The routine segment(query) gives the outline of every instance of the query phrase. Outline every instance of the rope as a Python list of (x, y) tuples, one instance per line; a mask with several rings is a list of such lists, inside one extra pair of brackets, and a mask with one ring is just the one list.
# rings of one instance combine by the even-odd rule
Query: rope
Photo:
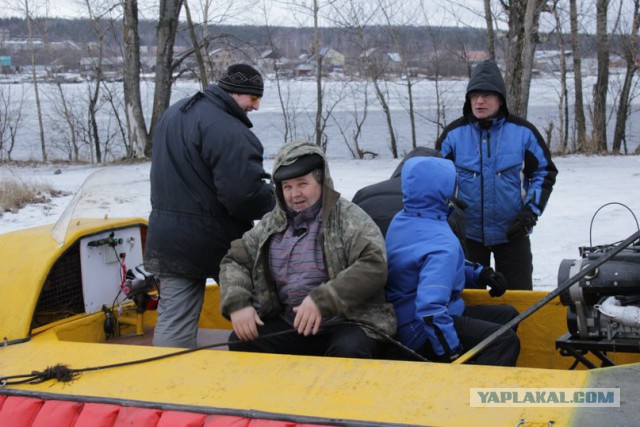
[[(33, 371), (29, 374), (22, 374), (7, 376), (0, 376), (0, 387), (4, 387), (9, 385), (32, 384), (38, 384), (53, 379), (62, 382), (70, 382), (77, 378), (81, 373), (142, 364), (191, 353), (202, 350), (225, 346), (238, 341), (227, 341), (179, 351), (158, 356), (131, 361), (105, 365), (78, 369), (71, 368), (67, 365), (62, 364), (58, 364), (46, 368), (42, 371)], [(426, 358), (400, 343), (388, 335), (376, 330), (368, 325), (357, 322), (336, 321), (322, 325), (321, 330), (324, 330), (338, 326), (353, 325), (357, 325), (372, 332), (381, 337), (390, 344), (394, 345), (413, 357), (417, 360), (430, 361)], [(254, 341), (267, 339), (279, 336), (298, 332), (296, 328), (286, 330), (258, 336)]]

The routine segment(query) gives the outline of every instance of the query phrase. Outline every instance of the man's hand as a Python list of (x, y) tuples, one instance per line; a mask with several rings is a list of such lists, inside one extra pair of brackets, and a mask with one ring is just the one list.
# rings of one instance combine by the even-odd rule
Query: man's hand
[(532, 230), (537, 221), (537, 216), (533, 213), (529, 207), (525, 207), (518, 213), (510, 225), (506, 233), (507, 239), (511, 241), (517, 240), (526, 236), (531, 233)]
[(230, 314), (231, 321), (233, 326), (233, 330), (240, 340), (247, 341), (257, 338), (259, 336), (257, 326), (263, 326), (264, 324), (258, 315), (254, 307), (252, 306), (248, 306), (235, 311)]
[(489, 293), (492, 297), (498, 297), (504, 294), (507, 289), (508, 285), (507, 281), (503, 274), (499, 272), (494, 271), (491, 267), (484, 267), (481, 272), (479, 276), (479, 283), (483, 286), (490, 288)]
[(306, 296), (300, 305), (292, 309), (296, 314), (294, 321), (294, 328), (296, 328), (299, 334), (302, 334), (307, 337), (310, 333), (314, 335), (319, 331), (322, 318), (320, 311), (310, 296)]

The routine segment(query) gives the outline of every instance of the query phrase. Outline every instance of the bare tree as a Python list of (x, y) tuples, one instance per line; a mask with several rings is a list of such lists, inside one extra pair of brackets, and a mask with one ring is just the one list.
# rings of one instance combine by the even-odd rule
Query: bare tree
[(571, 43), (573, 54), (574, 88), (574, 110), (575, 130), (576, 134), (575, 139), (575, 150), (580, 152), (585, 150), (587, 145), (586, 136), (586, 123), (584, 109), (582, 75), (582, 60), (580, 50), (580, 40), (578, 28), (578, 23), (577, 0), (569, 0), (570, 8)]
[(323, 56), (321, 52), (319, 18), (319, 11), (320, 9), (319, 0), (313, 0), (312, 5), (314, 36), (313, 46), (316, 62), (316, 101), (315, 138), (316, 145), (322, 146), (324, 139), (322, 122), (323, 102), (323, 86), (322, 82), (323, 66)]
[[(439, 135), (443, 131), (447, 124), (446, 119), (446, 109), (443, 100), (443, 91), (441, 85), (443, 78), (441, 67), (443, 61), (440, 46), (444, 44), (439, 38), (434, 26), (430, 22), (429, 12), (423, 6), (422, 14), (426, 24), (426, 31), (428, 32), (431, 45), (430, 69), (430, 77), (434, 83), (435, 91), (435, 105), (436, 109), (435, 116), (427, 119), (436, 125), (436, 133), (434, 136), (434, 141), (438, 139)], [(467, 56), (462, 45), (463, 55), (464, 59), (468, 62)], [(468, 68), (470, 73), (471, 66), (469, 63)]]
[(416, 148), (417, 144), (416, 123), (416, 115), (414, 101), (414, 85), (416, 84), (409, 65), (409, 59), (418, 49), (412, 50), (413, 46), (405, 39), (403, 41), (401, 32), (403, 28), (410, 26), (418, 11), (416, 10), (411, 10), (407, 13), (408, 19), (404, 17), (400, 18), (403, 22), (399, 22), (398, 13), (393, 13), (392, 8), (397, 3), (393, 1), (389, 2), (380, 0), (380, 13), (385, 17), (386, 31), (391, 39), (392, 45), (397, 52), (402, 72), (402, 79), (406, 88), (408, 104), (407, 111), (409, 115), (409, 119), (411, 134), (412, 147)]
[(508, 16), (508, 22), (509, 26), (507, 34), (508, 48), (506, 59), (505, 79), (507, 88), (507, 96), (511, 112), (526, 119), (528, 107), (529, 93), (531, 82), (534, 56), (538, 35), (540, 15), (545, 5), (545, 0), (500, 0)]
[(25, 17), (27, 27), (28, 43), (31, 65), (31, 75), (34, 92), (38, 122), (42, 161), (47, 162), (47, 154), (43, 121), (43, 112), (40, 97), (39, 87), (36, 68), (36, 60), (34, 42), (34, 18), (42, 5), (36, 0), (18, 0), (18, 6)]
[(394, 158), (398, 158), (398, 151), (396, 134), (394, 128), (391, 112), (389, 105), (389, 94), (388, 85), (386, 79), (386, 67), (389, 61), (388, 53), (381, 48), (368, 47), (368, 43), (366, 33), (370, 22), (376, 15), (376, 11), (365, 11), (358, 2), (352, 1), (344, 5), (342, 13), (336, 9), (336, 15), (340, 15), (341, 23), (353, 36), (352, 42), (356, 45), (360, 53), (359, 58), (359, 64), (360, 74), (370, 81), (373, 85), (376, 96), (382, 108), (385, 118), (389, 135), (389, 145)]
[(12, 86), (8, 85), (0, 85), (0, 161), (7, 160), (12, 161), (12, 152), (15, 146), (17, 135), (23, 123), (22, 116), (25, 99), (24, 90), (16, 100), (13, 94)]
[[(362, 82), (363, 86), (359, 85), (351, 87), (351, 95), (346, 98), (353, 100), (351, 111), (352, 120), (347, 125), (343, 124), (334, 116), (335, 122), (347, 147), (354, 158), (360, 159), (377, 157), (378, 153), (366, 150), (361, 146), (360, 141), (362, 134), (363, 128), (367, 118), (369, 105), (368, 88), (369, 81)], [(350, 132), (351, 125), (355, 128)], [(360, 97), (361, 93), (364, 98)], [(363, 110), (360, 112), (360, 107)]]
[[(59, 78), (56, 82), (57, 96), (55, 102), (50, 102), (54, 110), (57, 114), (51, 121), (52, 127), (58, 136), (66, 138), (69, 156), (69, 160), (80, 161), (80, 147), (78, 137), (78, 123), (81, 121), (80, 116), (74, 109), (75, 102), (69, 101), (62, 87), (62, 83)], [(62, 117), (62, 122), (59, 121), (58, 116)]]
[(376, 48), (368, 50), (368, 54), (363, 57), (365, 64), (365, 69), (367, 73), (367, 77), (371, 80), (375, 91), (376, 97), (382, 108), (386, 121), (389, 137), (389, 145), (393, 158), (398, 158), (398, 147), (396, 135), (392, 118), (391, 110), (389, 104), (389, 98), (388, 83), (385, 78), (386, 69), (385, 71), (386, 54), (378, 52)]
[[(554, 0), (551, 8), (555, 21), (555, 29), (558, 41), (558, 47), (560, 55), (560, 87), (559, 91), (558, 116), (560, 122), (559, 131), (559, 136), (561, 152), (566, 154), (568, 150), (569, 114), (568, 105), (567, 65), (564, 36), (563, 29), (563, 25), (558, 5), (559, 0)], [(547, 138), (548, 143), (551, 144), (551, 138)]]
[(207, 75), (204, 58), (202, 54), (200, 43), (198, 40), (195, 29), (195, 25), (192, 18), (191, 13), (188, 2), (188, 0), (183, 0), (184, 4), (184, 7), (187, 19), (187, 25), (190, 38), (193, 46), (194, 52), (196, 58), (196, 62), (198, 69), (198, 74), (200, 82), (201, 89), (204, 90), (208, 84)]
[(597, 53), (598, 67), (596, 84), (593, 89), (593, 126), (592, 137), (595, 151), (607, 152), (606, 117), (607, 113), (606, 109), (608, 85), (609, 85), (609, 38), (607, 30), (607, 20), (609, 0), (596, 0), (596, 31)]
[[(91, 48), (89, 51), (91, 53), (93, 61), (93, 79), (94, 85), (91, 90), (87, 112), (87, 117), (89, 125), (90, 133), (93, 143), (96, 162), (100, 163), (103, 161), (100, 132), (97, 118), (100, 98), (100, 91), (104, 77), (103, 63), (104, 59), (105, 39), (107, 32), (103, 24), (105, 19), (110, 20), (108, 16), (112, 8), (101, 3), (95, 3), (91, 0), (84, 0), (86, 5), (91, 25), (97, 40), (96, 49)], [(114, 25), (112, 19), (108, 25)], [(87, 84), (91, 87), (91, 82)]]
[[(283, 133), (283, 138), (284, 144), (293, 140), (296, 112), (290, 108), (291, 93), (286, 85), (286, 81), (280, 69), (277, 58), (273, 58), (273, 65), (274, 76), (273, 81), (276, 87), (279, 105), (282, 114), (284, 130)], [(278, 48), (274, 29), (269, 21), (270, 13), (266, 0), (263, 0), (261, 5), (264, 18), (265, 18), (265, 29), (267, 34), (269, 47), (273, 54), (277, 57)]]
[(124, 121), (121, 116), (123, 111), (126, 116), (126, 107), (122, 101), (123, 98), (118, 90), (121, 86), (113, 85), (108, 85), (103, 85), (102, 97), (105, 102), (111, 107), (112, 115), (115, 121), (116, 131), (112, 132), (119, 135), (119, 140), (123, 141), (123, 144), (125, 151), (124, 157), (128, 159), (136, 158), (136, 152), (137, 148), (133, 144), (134, 141), (128, 137), (128, 129), (126, 119)]
[(484, 13), (487, 31), (487, 43), (489, 58), (494, 61), (496, 60), (495, 43), (495, 33), (493, 21), (493, 15), (491, 7), (491, 0), (483, 0), (484, 6)]
[(327, 136), (323, 134), (324, 95), (323, 74), (324, 58), (321, 39), (321, 28), (320, 23), (321, 17), (321, 11), (326, 8), (333, 10), (332, 6), (337, 0), (280, 0), (280, 2), (295, 11), (300, 12), (312, 20), (313, 30), (313, 40), (311, 48), (315, 63), (316, 91), (316, 103), (314, 124), (315, 144), (322, 147), (326, 142)]
[[(633, 7), (632, 21), (630, 33), (621, 36), (622, 46), (622, 55), (626, 64), (624, 81), (621, 92), (619, 96), (619, 101), (613, 139), (612, 148), (612, 153), (620, 153), (622, 144), (626, 139), (626, 130), (627, 122), (630, 112), (631, 90), (634, 77), (637, 72), (639, 67), (636, 63), (636, 56), (639, 49), (638, 34), (640, 26), (640, 0), (634, 0)], [(627, 152), (625, 143), (625, 153)]]
[(123, 16), (124, 62), (124, 79), (123, 83), (125, 103), (125, 114), (127, 126), (127, 135), (129, 142), (126, 146), (133, 149), (127, 151), (129, 157), (144, 157), (147, 153), (147, 149), (150, 145), (150, 136), (147, 129), (142, 107), (140, 84), (141, 63), (140, 58), (140, 40), (138, 28), (138, 0), (127, 0), (122, 2), (124, 12)]
[[(175, 67), (173, 53), (180, 11), (182, 6), (182, 0), (160, 0), (159, 5), (159, 15), (157, 31), (157, 50), (155, 87), (151, 122), (149, 134), (153, 135), (156, 124), (162, 114), (168, 107), (170, 103), (173, 71)], [(145, 155), (150, 156), (152, 147), (150, 142), (145, 148)]]
[[(348, 0), (343, 3), (333, 3), (333, 23), (345, 31), (347, 40), (354, 45), (359, 59), (356, 63), (357, 68), (355, 74), (368, 77), (367, 64), (367, 30), (371, 21), (375, 19), (379, 11), (379, 3), (370, 2), (366, 3)], [(351, 98), (353, 102), (352, 116), (353, 120), (345, 125), (334, 117), (335, 122), (347, 147), (355, 158), (363, 158), (367, 156), (375, 157), (379, 154), (363, 149), (360, 145), (360, 140), (364, 126), (368, 116), (370, 102), (369, 97), (369, 80), (365, 77), (364, 81), (354, 82), (355, 86), (351, 88)], [(363, 104), (362, 114), (359, 113), (359, 104)], [(351, 132), (351, 124), (356, 128)]]

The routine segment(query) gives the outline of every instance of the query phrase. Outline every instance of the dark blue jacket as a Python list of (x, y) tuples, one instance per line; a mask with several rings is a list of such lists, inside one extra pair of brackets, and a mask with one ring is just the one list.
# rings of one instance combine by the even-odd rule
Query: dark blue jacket
[(460, 244), (447, 222), (451, 201), (456, 185), (456, 174), (454, 164), (448, 160), (430, 157), (417, 157), (407, 160), (402, 171), (402, 184), (404, 209), (395, 216), (390, 225), (386, 237), (388, 263), (387, 300), (393, 304), (398, 322), (398, 341), (418, 352), (428, 340), (437, 355), (459, 351), (460, 343), (451, 318), (461, 316), (465, 307), (461, 295), (465, 285), (465, 258)]
[(498, 93), (502, 98), (503, 104), (497, 116), (490, 121), (480, 122), (473, 116), (468, 96), (463, 109), (464, 115), (447, 127), (436, 143), (444, 157), (454, 162), (458, 173), (459, 198), (468, 205), (465, 211), (466, 237), (489, 246), (508, 242), (506, 231), (517, 214), (527, 205), (538, 217), (544, 210), (555, 182), (557, 171), (543, 137), (531, 123), (509, 113), (506, 103), (506, 90), (498, 67), (492, 61), (485, 61), (476, 67), (467, 87), (467, 95), (473, 91), (489, 91)]
[(253, 220), (259, 219), (275, 205), (273, 186), (264, 180), (270, 176), (263, 169), (263, 147), (251, 130), (252, 125), (246, 114), (232, 97), (216, 85), (210, 85), (205, 91), (177, 102), (167, 109), (158, 122), (152, 139), (151, 194), (151, 212), (144, 259), (147, 270), (164, 275), (195, 278), (206, 277), (218, 278), (220, 262), (230, 247), (230, 242), (239, 238), (253, 226)]

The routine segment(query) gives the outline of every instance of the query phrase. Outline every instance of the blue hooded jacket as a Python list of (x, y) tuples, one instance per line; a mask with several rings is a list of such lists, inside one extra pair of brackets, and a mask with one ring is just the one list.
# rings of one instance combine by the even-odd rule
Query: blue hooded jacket
[[(549, 198), (558, 172), (545, 141), (536, 128), (526, 120), (510, 114), (507, 106), (505, 85), (498, 66), (492, 61), (484, 61), (475, 68), (469, 81), (462, 117), (451, 123), (443, 132), (435, 144), (444, 157), (454, 162), (458, 173), (459, 199), (469, 205), (465, 211), (466, 237), (487, 246), (507, 243), (506, 231), (517, 214), (526, 206), (537, 216), (542, 214)], [(474, 91), (496, 92), (502, 98), (502, 105), (496, 116), (490, 120), (478, 121), (473, 114), (468, 95)]]
[(394, 216), (386, 236), (388, 263), (387, 300), (393, 304), (398, 322), (398, 341), (418, 352), (428, 340), (437, 355), (450, 354), (460, 351), (460, 342), (454, 327), (452, 318), (461, 316), (465, 307), (461, 295), (465, 285), (464, 254), (460, 244), (447, 222), (451, 202), (456, 186), (456, 171), (452, 161), (431, 157), (416, 157), (406, 161), (402, 171), (402, 185), (404, 209)]

